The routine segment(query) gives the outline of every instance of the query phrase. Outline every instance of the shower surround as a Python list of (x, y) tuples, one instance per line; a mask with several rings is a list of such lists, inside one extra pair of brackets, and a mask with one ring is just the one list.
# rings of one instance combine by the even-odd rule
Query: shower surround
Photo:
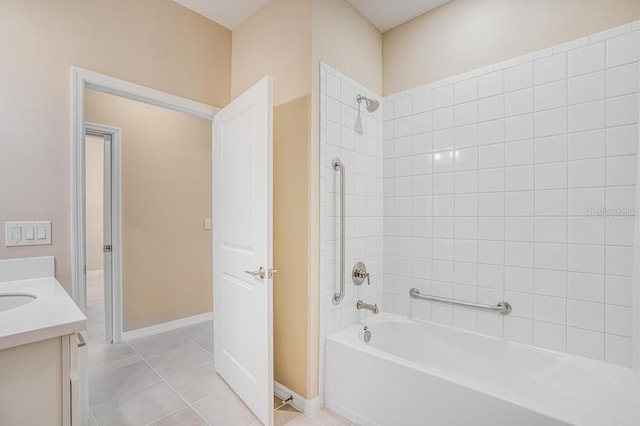
[[(638, 140), (638, 22), (384, 98), (384, 289), (383, 310), (502, 338), (628, 366), (632, 366), (632, 293)], [(408, 293), (412, 287), (431, 295), (490, 304), (505, 300), (513, 306), (512, 314), (504, 316), (410, 299)]]
[[(373, 112), (367, 111), (366, 102), (358, 103), (356, 97), (361, 95), (381, 103), (383, 98), (327, 65), (322, 63), (320, 75), (321, 79), (320, 89), (321, 115), (320, 122), (321, 192), (320, 316), (320, 396), (324, 393), (324, 355), (325, 337), (371, 315), (368, 311), (356, 309), (356, 301), (361, 300), (367, 303), (382, 305), (383, 285), (382, 274), (383, 252), (383, 183), (382, 150), (382, 106)], [(339, 220), (340, 198), (339, 191), (340, 185), (339, 172), (332, 168), (332, 160), (338, 156), (345, 165), (345, 187), (346, 191), (345, 220), (345, 297), (338, 305), (332, 304), (333, 294), (339, 291), (340, 273), (340, 225)], [(364, 262), (370, 275), (370, 286), (365, 279), (363, 284), (357, 287), (352, 282), (352, 268), (358, 260)]]
[[(320, 395), (324, 395), (325, 363), (325, 337), (371, 316), (370, 312), (356, 310), (356, 300), (379, 304), (383, 311), (629, 367), (640, 364), (638, 308), (640, 293), (634, 284), (639, 99), (638, 95), (639, 23), (637, 22), (387, 97), (383, 99), (325, 64), (321, 70), (321, 218)], [(337, 306), (330, 300), (339, 287), (339, 174), (330, 167), (335, 156), (346, 164), (346, 298)], [(493, 305), (504, 300), (514, 309), (508, 316), (410, 299), (411, 287), (431, 295)], [(357, 93), (380, 101), (381, 107), (372, 114), (359, 107), (365, 134), (356, 133), (358, 112)], [(371, 285), (353, 286), (350, 270), (357, 260), (363, 260), (371, 273)]]

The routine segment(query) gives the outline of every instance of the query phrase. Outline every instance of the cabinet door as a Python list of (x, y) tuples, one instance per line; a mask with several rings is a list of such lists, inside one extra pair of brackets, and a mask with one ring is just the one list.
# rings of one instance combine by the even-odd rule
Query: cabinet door
[(60, 379), (69, 376), (64, 374), (64, 353), (68, 351), (68, 342), (66, 348), (62, 343), (63, 338), (58, 337), (11, 348), (0, 350), (0, 377), (2, 381), (0, 388), (0, 425), (45, 425), (50, 426), (69, 425), (64, 420), (64, 413), (67, 399), (63, 399), (64, 383), (69, 381)]
[(87, 406), (88, 402), (87, 393), (87, 379), (86, 375), (87, 359), (87, 349), (85, 341), (81, 334), (78, 333), (70, 336), (69, 341), (69, 358), (70, 400), (70, 422), (72, 426), (85, 426), (87, 423)]

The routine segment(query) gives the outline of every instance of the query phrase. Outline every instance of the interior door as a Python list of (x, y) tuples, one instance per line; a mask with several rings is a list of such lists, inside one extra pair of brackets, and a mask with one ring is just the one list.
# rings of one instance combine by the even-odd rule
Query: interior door
[(104, 165), (103, 220), (104, 280), (103, 290), (104, 294), (105, 330), (105, 342), (113, 342), (113, 275), (112, 262), (113, 258), (112, 251), (113, 244), (112, 239), (112, 135), (104, 135)]
[(213, 251), (214, 285), (214, 351), (217, 371), (260, 420), (267, 426), (273, 425), (273, 297), (271, 276), (272, 254), (272, 118), (273, 111), (272, 76), (267, 76), (215, 115), (213, 122), (213, 185), (214, 247)]

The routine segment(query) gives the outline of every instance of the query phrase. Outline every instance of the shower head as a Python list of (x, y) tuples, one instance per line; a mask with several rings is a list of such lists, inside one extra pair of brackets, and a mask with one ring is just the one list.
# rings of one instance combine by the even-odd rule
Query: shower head
[(360, 103), (363, 101), (366, 103), (366, 107), (367, 111), (371, 113), (375, 112), (378, 108), (380, 103), (376, 100), (368, 98), (359, 94), (356, 97), (357, 102)]

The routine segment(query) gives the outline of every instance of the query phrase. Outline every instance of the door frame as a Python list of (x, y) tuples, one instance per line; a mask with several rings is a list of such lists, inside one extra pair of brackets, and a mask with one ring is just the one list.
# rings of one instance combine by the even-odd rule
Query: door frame
[[(77, 67), (71, 66), (71, 102), (70, 120), (71, 154), (71, 227), (72, 297), (82, 311), (86, 312), (87, 305), (86, 294), (86, 277), (85, 268), (86, 262), (85, 243), (86, 239), (85, 196), (85, 135), (90, 123), (85, 123), (85, 90), (89, 89), (200, 117), (212, 121), (219, 108), (150, 88)], [(120, 287), (122, 282), (121, 235), (114, 231), (114, 238), (118, 239), (119, 248), (114, 239), (114, 249), (118, 249), (119, 255), (114, 256), (114, 284), (118, 275)], [(114, 319), (119, 317), (119, 327), (114, 327), (114, 342), (122, 339), (122, 294), (120, 289), (118, 304), (121, 313), (114, 315)], [(115, 226), (117, 220), (121, 231), (121, 217), (117, 214), (113, 216)], [(118, 269), (115, 268), (117, 262)]]
[[(122, 292), (122, 191), (121, 184), (122, 180), (121, 161), (121, 129), (104, 125), (87, 122), (85, 135), (91, 135), (104, 137), (104, 144), (103, 149), (107, 151), (107, 138), (109, 138), (108, 148), (110, 152), (110, 170), (104, 170), (103, 176), (104, 180), (103, 186), (105, 191), (110, 191), (110, 209), (105, 211), (105, 223), (108, 211), (110, 224), (109, 230), (111, 235), (109, 242), (113, 246), (110, 262), (105, 264), (104, 273), (105, 293), (109, 295), (105, 299), (105, 324), (109, 326), (105, 330), (105, 341), (121, 342), (123, 333)], [(86, 239), (82, 242), (85, 246), (84, 252), (86, 257)], [(82, 219), (86, 222), (86, 212)]]

